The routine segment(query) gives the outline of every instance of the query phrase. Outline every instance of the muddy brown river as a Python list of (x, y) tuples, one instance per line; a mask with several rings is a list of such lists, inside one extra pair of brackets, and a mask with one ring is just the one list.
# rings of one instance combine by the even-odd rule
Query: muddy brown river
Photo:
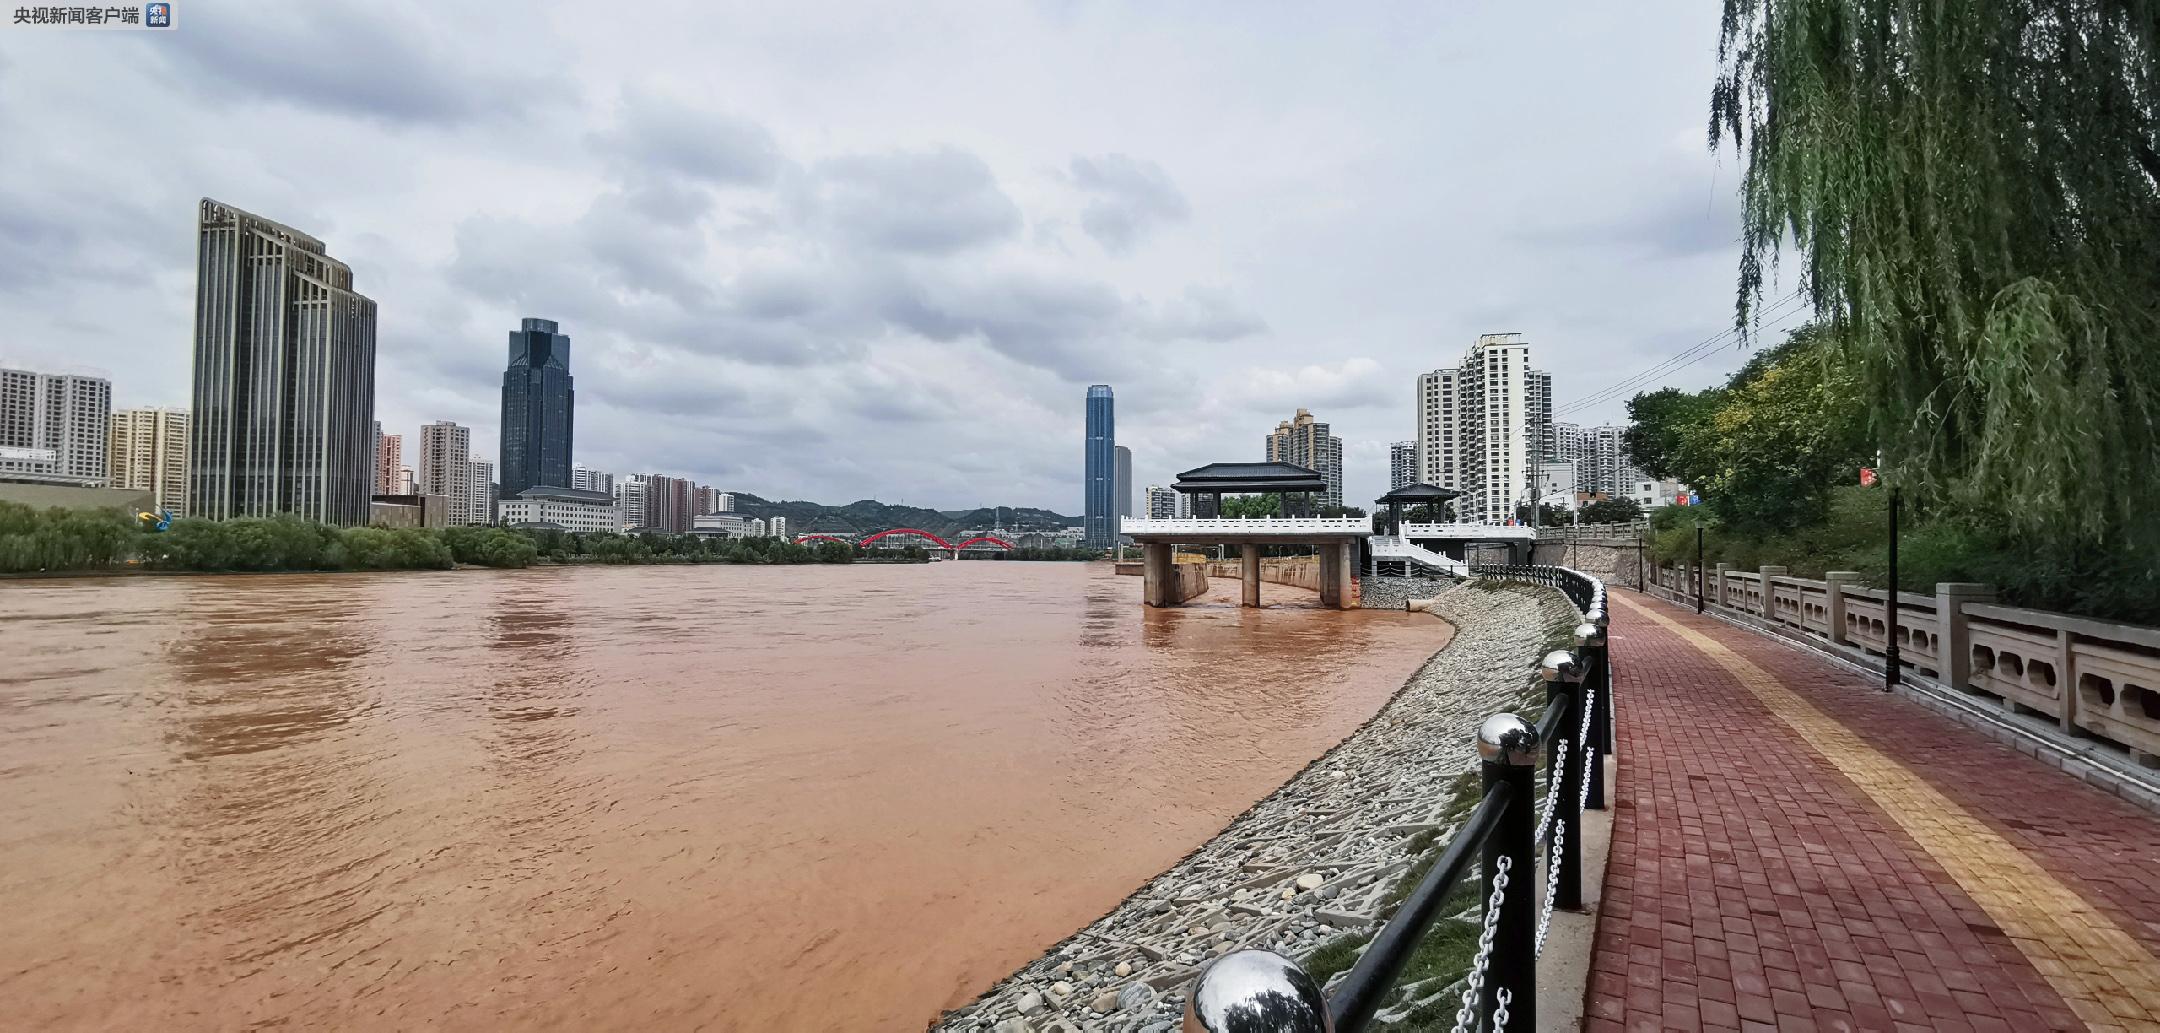
[(229, 1030), (233, 1028), (916, 1030), (1109, 908), (1364, 721), (1445, 638), (1445, 626), (1422, 615), (1317, 610), (1311, 593), (1266, 585), (1267, 610), (1238, 609), (1229, 580), (1187, 609), (1146, 611), (1138, 582), (1099, 564), (952, 562), (924, 566), (571, 568), (524, 571), (0, 581), (0, 1027), (28, 1029)]

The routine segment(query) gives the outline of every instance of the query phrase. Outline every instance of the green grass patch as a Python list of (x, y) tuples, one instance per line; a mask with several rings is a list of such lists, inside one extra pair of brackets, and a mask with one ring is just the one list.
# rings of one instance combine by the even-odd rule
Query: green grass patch
[(1336, 975), (1353, 967), (1358, 957), (1358, 952), (1371, 938), (1365, 934), (1347, 934), (1328, 941), (1317, 948), (1304, 962), (1304, 968), (1316, 983), (1323, 986)]

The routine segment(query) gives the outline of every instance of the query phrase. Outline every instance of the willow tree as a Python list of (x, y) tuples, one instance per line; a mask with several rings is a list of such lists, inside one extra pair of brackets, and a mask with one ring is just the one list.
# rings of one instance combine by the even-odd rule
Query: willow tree
[(1745, 159), (1738, 321), (1744, 332), (1789, 249), (1799, 284), (1864, 393), (1871, 431), (1895, 474), (1924, 502), (1984, 516), (2008, 533), (2069, 552), (2102, 540), (2133, 543), (2149, 559), (2160, 536), (2160, 358), (2160, 67), (2160, 3), (2153, 0), (1997, 0), (1952, 5), (1893, 0), (1724, 0), (1720, 74), (1711, 97), (1710, 146), (1732, 145)]

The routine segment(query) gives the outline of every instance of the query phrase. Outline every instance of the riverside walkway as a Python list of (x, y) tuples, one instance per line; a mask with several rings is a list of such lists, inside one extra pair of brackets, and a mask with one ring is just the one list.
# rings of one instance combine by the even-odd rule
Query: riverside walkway
[(1784, 643), (1634, 593), (1614, 593), (1610, 636), (1620, 772), (1611, 803), (1616, 811), (1585, 1015), (1586, 1030), (2157, 1030), (2160, 1022), (2160, 818), (1905, 698), (1884, 693), (1870, 677)]

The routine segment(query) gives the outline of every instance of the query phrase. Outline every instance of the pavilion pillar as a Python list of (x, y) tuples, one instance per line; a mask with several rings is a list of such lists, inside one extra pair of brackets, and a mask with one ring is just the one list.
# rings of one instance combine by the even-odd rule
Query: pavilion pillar
[(1240, 545), (1241, 558), (1242, 606), (1258, 608), (1260, 604), (1260, 582), (1261, 567), (1258, 544), (1247, 544)]

